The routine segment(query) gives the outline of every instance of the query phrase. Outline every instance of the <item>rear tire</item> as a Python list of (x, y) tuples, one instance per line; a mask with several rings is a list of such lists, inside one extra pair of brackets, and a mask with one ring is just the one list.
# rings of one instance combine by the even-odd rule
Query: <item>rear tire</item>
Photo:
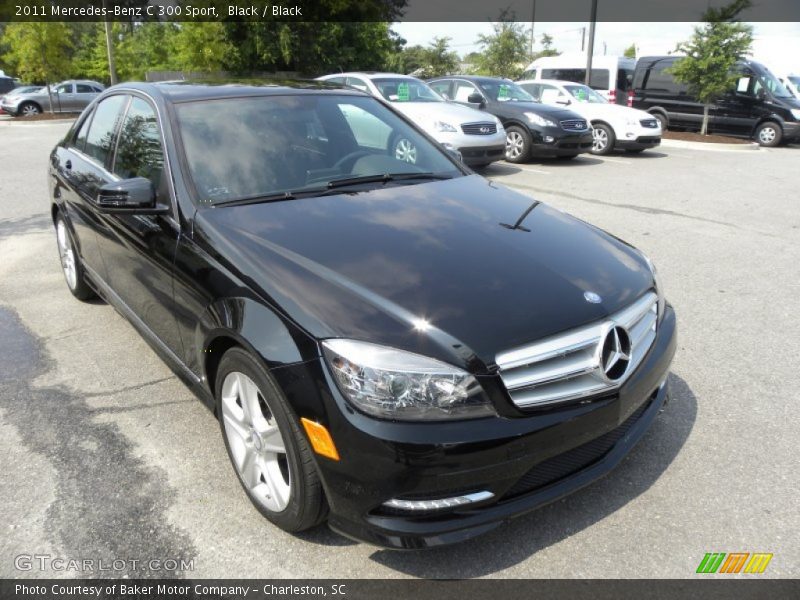
[(511, 126), (506, 129), (506, 149), (505, 160), (511, 163), (520, 163), (525, 162), (529, 158), (531, 146), (531, 138), (529, 132), (518, 126)]
[(65, 219), (59, 211), (56, 217), (55, 225), (56, 229), (58, 250), (62, 268), (68, 288), (74, 297), (83, 301), (89, 300), (96, 296), (94, 290), (86, 283), (85, 272)]
[(773, 147), (777, 146), (781, 143), (783, 136), (782, 129), (778, 123), (769, 121), (758, 126), (755, 133), (755, 139), (761, 146), (768, 147)]
[(222, 356), (215, 379), (217, 412), (226, 449), (239, 481), (253, 505), (271, 522), (287, 532), (301, 532), (319, 524), (327, 517), (327, 505), (310, 448), (294, 417), (282, 392), (262, 365), (247, 352), (239, 348), (232, 348)]

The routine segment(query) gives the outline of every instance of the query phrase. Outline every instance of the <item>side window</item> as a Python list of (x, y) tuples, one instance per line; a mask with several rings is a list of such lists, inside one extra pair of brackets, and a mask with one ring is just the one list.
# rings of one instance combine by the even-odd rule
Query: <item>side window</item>
[(369, 92), (369, 89), (365, 81), (361, 79), (353, 77), (347, 77), (347, 85), (357, 89), (365, 92)]
[(111, 152), (120, 112), (129, 96), (116, 95), (103, 100), (97, 107), (86, 139), (85, 152), (102, 164), (106, 164)]
[(547, 104), (554, 104), (560, 98), (565, 97), (563, 93), (557, 88), (553, 86), (545, 84), (541, 86), (540, 101)]
[(441, 81), (435, 82), (429, 84), (432, 89), (441, 95), (446, 98), (451, 97), (449, 96), (450, 82), (448, 81)]
[(331, 77), (333, 78), (326, 79), (325, 82), (335, 84), (344, 85), (345, 83), (345, 78), (343, 77)]
[(454, 95), (453, 99), (458, 102), (468, 102), (468, 97), (473, 94), (477, 92), (477, 89), (472, 83), (464, 81), (457, 81), (455, 84)]
[(71, 146), (81, 151), (85, 151), (85, 144), (89, 128), (91, 124), (93, 113), (93, 111), (86, 116), (75, 135)]
[(55, 88), (55, 93), (60, 94), (68, 94), (73, 92), (73, 84), (69, 83), (65, 83), (60, 85)]
[(536, 83), (526, 83), (524, 84), (520, 84), (520, 88), (521, 87), (533, 97), (536, 101), (542, 101), (541, 97), (542, 95), (542, 84)]
[(141, 98), (133, 97), (131, 103), (121, 127), (113, 171), (117, 175), (124, 179), (143, 177), (150, 179), (156, 189), (159, 188), (163, 166), (164, 156), (157, 116), (151, 105)]
[(87, 84), (83, 84), (79, 83), (77, 84), (76, 85), (76, 92), (79, 93), (95, 93), (95, 89), (91, 86)]
[(373, 148), (381, 150), (386, 150), (391, 132), (390, 126), (370, 113), (359, 107), (348, 104), (341, 104), (340, 108), (359, 146)]
[(91, 85), (93, 93), (102, 93), (103, 89), (98, 87), (92, 86)]

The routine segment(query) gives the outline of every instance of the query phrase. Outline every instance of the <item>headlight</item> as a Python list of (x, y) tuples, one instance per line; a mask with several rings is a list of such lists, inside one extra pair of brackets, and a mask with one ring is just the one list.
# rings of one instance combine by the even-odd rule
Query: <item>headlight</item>
[(524, 114), (528, 119), (532, 123), (542, 127), (555, 127), (558, 125), (553, 121), (545, 118), (535, 113), (531, 112), (525, 112)]
[(791, 109), (791, 113), (792, 115), (796, 120), (800, 121), (800, 109)]
[(655, 265), (647, 255), (640, 251), (652, 273), (655, 286), (658, 298), (658, 318), (661, 319), (664, 313), (665, 303), (665, 298), (663, 286), (657, 269)]
[(434, 130), (441, 132), (457, 132), (457, 129), (452, 125), (446, 122), (440, 121), (434, 121), (433, 126)]
[(364, 412), (377, 417), (401, 420), (430, 420), (479, 418), (494, 415), (495, 411), (475, 378), (463, 370), (427, 357), (370, 343), (341, 339), (330, 339), (322, 343), (326, 360), (330, 366), (340, 390), (353, 405)]

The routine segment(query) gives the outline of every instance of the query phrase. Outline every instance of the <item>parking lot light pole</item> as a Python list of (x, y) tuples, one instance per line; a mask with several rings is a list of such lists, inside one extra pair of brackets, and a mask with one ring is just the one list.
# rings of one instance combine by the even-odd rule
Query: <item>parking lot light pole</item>
[(597, 0), (592, 0), (591, 15), (589, 30), (589, 39), (587, 51), (587, 63), (585, 81), (586, 86), (590, 86), (593, 57), (593, 52), (595, 37), (595, 27), (597, 16)]
[[(117, 81), (115, 66), (114, 50), (112, 36), (112, 29), (111, 24), (107, 18), (104, 22), (108, 59), (109, 69), (110, 85), (116, 85)], [(106, 1), (103, 0), (103, 7), (105, 10)]]

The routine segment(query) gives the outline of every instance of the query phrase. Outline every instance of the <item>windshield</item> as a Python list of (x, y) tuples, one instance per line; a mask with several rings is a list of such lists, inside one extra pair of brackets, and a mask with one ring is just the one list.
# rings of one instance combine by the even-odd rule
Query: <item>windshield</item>
[(788, 79), (796, 86), (800, 86), (800, 76), (789, 76)]
[(392, 102), (444, 102), (444, 99), (426, 84), (421, 81), (413, 79), (397, 78), (381, 78), (372, 80), (384, 98)]
[(565, 88), (578, 102), (601, 104), (608, 104), (608, 102), (605, 98), (589, 87), (584, 85), (566, 85)]
[(534, 98), (519, 86), (511, 82), (495, 81), (479, 81), (478, 84), (482, 90), (491, 100), (500, 102), (511, 101), (516, 101), (535, 102)]
[[(198, 101), (176, 104), (178, 124), (189, 173), (199, 202), (206, 205), (291, 192), (313, 191), (326, 192), (337, 180), (414, 173), (442, 177), (458, 177), (463, 174), (439, 145), (432, 142), (374, 98), (344, 95), (298, 94)], [(368, 182), (372, 187), (417, 183), (423, 179), (397, 177), (365, 182), (356, 191), (362, 191)]]
[(792, 98), (792, 95), (780, 81), (770, 71), (764, 71), (759, 76), (755, 84), (756, 95), (762, 87), (767, 87), (774, 97), (783, 98)]

